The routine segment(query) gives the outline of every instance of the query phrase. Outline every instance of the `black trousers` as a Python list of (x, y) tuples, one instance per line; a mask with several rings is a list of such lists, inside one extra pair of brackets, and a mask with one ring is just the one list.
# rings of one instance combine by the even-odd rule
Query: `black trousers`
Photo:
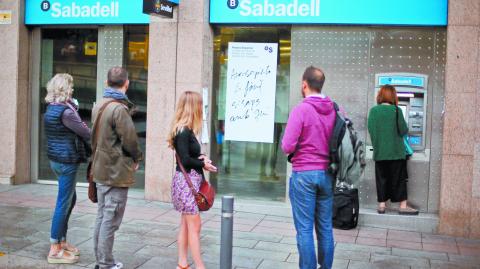
[(376, 161), (375, 164), (376, 186), (377, 188), (377, 198), (378, 202), (385, 202), (389, 200), (392, 202), (399, 202), (407, 200), (407, 183), (408, 179), (407, 166), (406, 160), (390, 160), (386, 161)]

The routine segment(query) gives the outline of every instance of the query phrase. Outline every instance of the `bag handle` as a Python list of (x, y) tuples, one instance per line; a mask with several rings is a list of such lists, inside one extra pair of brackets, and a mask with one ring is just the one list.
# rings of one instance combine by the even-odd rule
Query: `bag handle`
[[(99, 130), (98, 129), (100, 120), (104, 111), (108, 105), (115, 102), (116, 103), (123, 103), (117, 100), (111, 100), (102, 105), (102, 106), (99, 110), (93, 126), (94, 133), (92, 137), (92, 154), (91, 158), (93, 162), (94, 158), (96, 152), (97, 142)], [(88, 176), (89, 182), (93, 182), (93, 175), (92, 173)]]
[(193, 185), (190, 177), (186, 171), (182, 163), (181, 162), (180, 158), (177, 152), (175, 150), (175, 154), (178, 166), (180, 167), (182, 174), (183, 174), (186, 181), (194, 196), (197, 196), (198, 192), (195, 189)]

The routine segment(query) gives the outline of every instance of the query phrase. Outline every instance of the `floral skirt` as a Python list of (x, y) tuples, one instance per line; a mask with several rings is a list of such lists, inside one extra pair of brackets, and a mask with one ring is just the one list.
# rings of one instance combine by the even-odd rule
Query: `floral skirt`
[[(176, 171), (172, 181), (172, 202), (175, 209), (179, 212), (183, 214), (194, 215), (199, 213), (199, 210), (195, 200), (192, 192), (186, 181), (182, 172)], [(195, 189), (198, 191), (201, 183), (203, 179), (202, 175), (198, 174), (195, 170), (191, 170), (189, 174), (190, 178)]]

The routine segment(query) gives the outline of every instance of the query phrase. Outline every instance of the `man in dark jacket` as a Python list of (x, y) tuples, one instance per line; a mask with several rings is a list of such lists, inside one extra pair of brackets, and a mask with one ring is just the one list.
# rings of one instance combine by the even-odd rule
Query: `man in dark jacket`
[(132, 186), (135, 181), (134, 174), (142, 158), (142, 153), (139, 147), (138, 138), (130, 112), (133, 105), (125, 94), (129, 86), (128, 73), (124, 68), (114, 67), (109, 70), (107, 83), (109, 87), (104, 91), (103, 99), (93, 108), (92, 117), (94, 124), (92, 143), (94, 150), (94, 155), (92, 171), (94, 180), (97, 184), (98, 210), (94, 235), (94, 248), (97, 264), (96, 268), (105, 269), (116, 269), (123, 268), (123, 264), (114, 260), (112, 252), (115, 232), (119, 227), (122, 221), (127, 201), (128, 188)]

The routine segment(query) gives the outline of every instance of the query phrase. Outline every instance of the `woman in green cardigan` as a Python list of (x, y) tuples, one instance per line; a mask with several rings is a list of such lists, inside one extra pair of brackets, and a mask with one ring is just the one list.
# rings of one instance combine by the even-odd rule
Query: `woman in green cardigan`
[(373, 156), (375, 163), (375, 168), (378, 206), (377, 213), (384, 214), (386, 210), (386, 203), (389, 199), (392, 202), (400, 202), (399, 214), (404, 215), (414, 215), (418, 214), (418, 210), (408, 206), (407, 199), (407, 182), (408, 177), (406, 161), (406, 152), (403, 140), (403, 136), (408, 133), (408, 127), (406, 123), (402, 112), (398, 107), (398, 99), (395, 88), (390, 85), (383, 85), (380, 90), (377, 97), (377, 105), (370, 110), (368, 118), (368, 129), (371, 139), (374, 151)]

